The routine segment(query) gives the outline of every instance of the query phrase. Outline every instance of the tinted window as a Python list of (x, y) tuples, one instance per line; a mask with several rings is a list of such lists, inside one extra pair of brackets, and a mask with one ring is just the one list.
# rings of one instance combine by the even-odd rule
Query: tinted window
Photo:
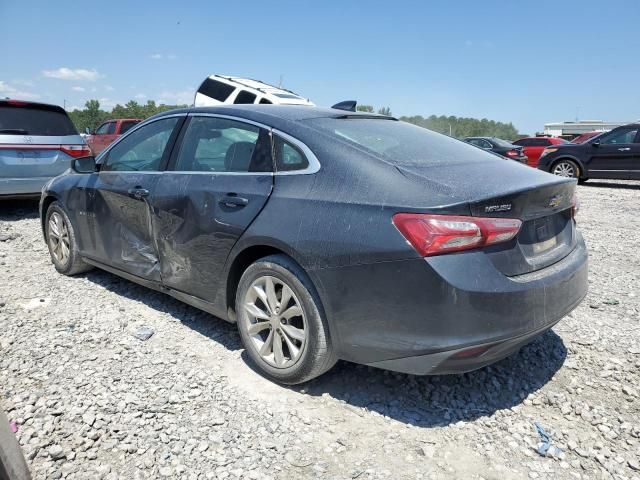
[(258, 103), (263, 104), (272, 104), (272, 102), (266, 98), (261, 98), (260, 102)]
[(514, 145), (523, 146), (531, 146), (530, 139), (521, 139), (513, 142)]
[(155, 171), (160, 169), (167, 145), (174, 128), (178, 121), (177, 116), (153, 122), (133, 132), (118, 143), (109, 151), (100, 171)]
[(129, 130), (134, 126), (138, 124), (140, 122), (134, 121), (125, 121), (127, 122), (122, 122), (121, 126), (121, 130), (120, 133), (123, 134), (127, 132)]
[(309, 165), (308, 160), (300, 150), (295, 146), (279, 137), (275, 137), (276, 167), (276, 171), (292, 171), (306, 169)]
[(635, 138), (637, 134), (638, 128), (626, 128), (616, 130), (607, 135), (603, 136), (600, 141), (601, 144), (625, 144), (634, 143)]
[(486, 149), (491, 149), (492, 147), (491, 143), (483, 139), (472, 139), (468, 141), (468, 142), (481, 148)]
[(513, 144), (502, 139), (493, 137), (492, 140), (495, 144), (501, 147), (506, 148), (510, 148), (514, 145)]
[(216, 100), (223, 102), (228, 98), (235, 89), (235, 87), (222, 82), (207, 78), (203, 83), (199, 89), (198, 92)]
[(235, 104), (253, 104), (256, 98), (256, 95), (247, 91), (243, 90), (241, 90), (234, 101)]
[(95, 133), (98, 135), (114, 134), (116, 129), (116, 123), (114, 122), (107, 122), (102, 125), (97, 129)]
[(15, 134), (45, 136), (56, 136), (77, 135), (77, 131), (70, 119), (64, 110), (59, 107), (29, 104), (23, 105), (11, 105), (4, 102), (0, 102), (0, 134)]
[(272, 164), (268, 134), (258, 127), (248, 124), (231, 120), (212, 117), (193, 117), (190, 122), (182, 141), (176, 163), (175, 170), (180, 171), (242, 172), (263, 172), (272, 170)]
[[(464, 163), (470, 155), (485, 155), (477, 151), (476, 147), (471, 146), (466, 143), (402, 121), (352, 117), (350, 118), (320, 118), (305, 120), (307, 124), (327, 133), (338, 141), (346, 142), (360, 149), (378, 156), (395, 165), (410, 166), (426, 166), (459, 163)], [(487, 155), (487, 161), (496, 157)]]

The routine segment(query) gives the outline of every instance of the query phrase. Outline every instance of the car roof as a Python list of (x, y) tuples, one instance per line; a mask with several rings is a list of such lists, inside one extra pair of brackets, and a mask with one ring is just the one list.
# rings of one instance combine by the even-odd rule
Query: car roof
[(15, 98), (0, 98), (0, 103), (6, 103), (10, 104), (13, 103), (19, 104), (23, 106), (31, 105), (39, 107), (44, 107), (58, 109), (65, 111), (61, 106), (54, 104), (39, 102), (28, 100), (23, 100)]
[(280, 124), (316, 118), (343, 118), (347, 117), (364, 118), (396, 119), (395, 118), (378, 114), (363, 112), (354, 112), (329, 108), (311, 106), (283, 105), (239, 104), (223, 105), (208, 107), (195, 107), (172, 110), (155, 115), (153, 119), (169, 115), (184, 113), (204, 113), (235, 116), (276, 127)]

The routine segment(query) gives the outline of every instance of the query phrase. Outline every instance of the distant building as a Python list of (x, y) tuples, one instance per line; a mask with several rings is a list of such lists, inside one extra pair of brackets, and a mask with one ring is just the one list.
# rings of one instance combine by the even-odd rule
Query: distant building
[(619, 126), (621, 126), (632, 122), (607, 122), (600, 120), (579, 120), (581, 121), (569, 122), (548, 123), (544, 125), (544, 130), (543, 134), (556, 137), (574, 137), (581, 134), (594, 131), (608, 131)]

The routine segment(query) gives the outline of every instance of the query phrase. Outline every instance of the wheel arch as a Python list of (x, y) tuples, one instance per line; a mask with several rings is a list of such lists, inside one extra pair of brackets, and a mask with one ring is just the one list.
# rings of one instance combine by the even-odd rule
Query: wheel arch
[(40, 219), (41, 227), (43, 234), (46, 240), (46, 233), (45, 224), (47, 212), (51, 204), (57, 201), (59, 201), (58, 197), (50, 193), (41, 200), (40, 215)]

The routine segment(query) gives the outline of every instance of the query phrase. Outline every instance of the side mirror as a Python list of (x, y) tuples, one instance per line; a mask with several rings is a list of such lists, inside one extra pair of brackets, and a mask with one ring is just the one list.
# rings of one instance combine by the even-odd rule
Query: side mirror
[(599, 147), (601, 145), (600, 140), (595, 140), (597, 141), (592, 142), (592, 146), (595, 147)]
[(84, 174), (89, 173), (93, 173), (97, 171), (95, 159), (93, 156), (85, 156), (87, 157), (82, 157), (74, 159), (72, 163), (72, 168), (75, 172)]

